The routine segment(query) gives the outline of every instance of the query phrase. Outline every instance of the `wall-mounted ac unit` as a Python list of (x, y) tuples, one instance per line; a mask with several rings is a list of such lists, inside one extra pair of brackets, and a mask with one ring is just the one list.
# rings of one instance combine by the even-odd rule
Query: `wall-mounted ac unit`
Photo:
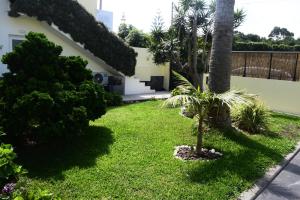
[(108, 82), (108, 77), (109, 77), (107, 73), (103, 72), (93, 72), (92, 75), (93, 73), (93, 78), (96, 83), (106, 86), (108, 85), (109, 81)]

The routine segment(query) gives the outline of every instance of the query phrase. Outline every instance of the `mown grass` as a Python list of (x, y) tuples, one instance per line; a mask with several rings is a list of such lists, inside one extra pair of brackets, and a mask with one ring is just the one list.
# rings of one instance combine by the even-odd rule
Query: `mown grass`
[(22, 150), (19, 159), (29, 172), (21, 181), (32, 187), (41, 187), (60, 195), (64, 199), (212, 199), (234, 199), (243, 191), (251, 186), (255, 180), (263, 175), (267, 168), (281, 161), (284, 155), (292, 151), (300, 134), (300, 118), (273, 113), (271, 118), (270, 131), (264, 135), (249, 135), (233, 130), (221, 131), (210, 129), (204, 138), (204, 145), (221, 151), (224, 155), (221, 159), (214, 161), (193, 161), (185, 162), (178, 160), (173, 157), (174, 146), (184, 144), (194, 144), (196, 138), (191, 132), (193, 121), (182, 117), (178, 115), (179, 109), (160, 109), (161, 101), (150, 101), (120, 107), (112, 109), (102, 118), (92, 123), (88, 135), (70, 140), (66, 145), (56, 144), (51, 147), (44, 147), (37, 149), (30, 149)]

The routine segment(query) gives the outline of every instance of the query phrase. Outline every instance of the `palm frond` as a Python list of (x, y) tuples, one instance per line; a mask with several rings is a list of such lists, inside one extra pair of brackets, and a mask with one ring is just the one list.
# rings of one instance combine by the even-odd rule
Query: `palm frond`
[(162, 105), (162, 107), (169, 108), (173, 108), (182, 106), (186, 106), (188, 105), (192, 107), (196, 107), (200, 105), (201, 103), (198, 98), (193, 96), (187, 95), (178, 95), (171, 97), (165, 101), (164, 102)]
[(241, 9), (237, 9), (234, 13), (234, 29), (238, 28), (245, 20), (246, 16), (246, 12), (245, 11)]
[(185, 87), (186, 90), (195, 91), (197, 90), (192, 83), (191, 83), (184, 77), (180, 74), (174, 71), (172, 71), (176, 79), (176, 80), (181, 87)]
[(247, 104), (251, 104), (254, 100), (256, 97), (256, 95), (248, 94), (243, 91), (235, 90), (234, 90), (221, 94), (216, 94), (214, 95), (217, 100), (222, 104), (226, 104), (229, 108), (231, 108), (236, 105)]

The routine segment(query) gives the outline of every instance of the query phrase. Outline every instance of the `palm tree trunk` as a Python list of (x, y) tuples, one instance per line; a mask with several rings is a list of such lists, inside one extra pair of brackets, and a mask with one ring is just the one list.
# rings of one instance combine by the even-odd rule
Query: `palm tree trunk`
[(203, 141), (203, 119), (201, 116), (199, 119), (198, 126), (197, 141), (196, 149), (196, 153), (199, 155), (201, 155), (202, 151)]
[(192, 38), (193, 50), (192, 55), (193, 57), (192, 62), (192, 66), (193, 78), (194, 85), (197, 87), (199, 86), (202, 92), (203, 90), (203, 75), (202, 73), (202, 77), (199, 73), (197, 68), (198, 64), (198, 52), (197, 29), (197, 14), (194, 14), (193, 24), (192, 33)]
[[(231, 67), (232, 61), (232, 48), (233, 36), (234, 14), (234, 8), (235, 0), (216, 0), (216, 12), (214, 25), (213, 38), (211, 53), (210, 63), (209, 78), (209, 87), (210, 91), (217, 93), (223, 93), (230, 90)], [(231, 126), (230, 114), (229, 107), (223, 106), (218, 112), (212, 111), (210, 115), (211, 122), (216, 126), (221, 128)]]

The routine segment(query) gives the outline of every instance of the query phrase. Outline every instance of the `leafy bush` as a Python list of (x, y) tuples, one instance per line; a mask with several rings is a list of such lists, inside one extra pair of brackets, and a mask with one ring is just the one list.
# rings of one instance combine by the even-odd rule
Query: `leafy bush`
[(14, 181), (18, 179), (18, 176), (25, 173), (25, 171), (22, 167), (22, 166), (16, 164), (14, 161), (16, 159), (16, 155), (11, 145), (9, 144), (1, 144), (0, 147), (0, 184), (1, 188), (10, 181)]
[(105, 92), (104, 98), (106, 102), (106, 105), (109, 106), (118, 106), (122, 105), (123, 101), (122, 96), (118, 94), (109, 92)]
[(93, 16), (80, 5), (77, 1), (71, 0), (53, 0), (49, 1), (31, 0), (10, 0), (11, 4), (10, 16), (17, 17), (21, 14), (25, 14), (31, 17), (35, 17), (41, 21), (46, 21), (49, 25), (54, 24), (62, 31), (71, 35), (72, 39), (82, 45), (96, 56), (104, 60), (105, 62), (126, 75), (130, 76), (134, 75), (136, 62), (136, 54), (134, 50), (127, 45), (115, 35), (108, 30), (103, 23), (97, 22)]
[(294, 48), (295, 51), (300, 51), (300, 45), (295, 45)]
[(233, 50), (236, 51), (298, 51), (300, 50), (300, 46), (298, 45), (294, 46), (283, 44), (270, 44), (266, 42), (234, 42), (233, 46)]
[(233, 119), (237, 126), (241, 129), (247, 131), (251, 133), (258, 133), (262, 131), (263, 130), (267, 129), (268, 122), (269, 118), (269, 112), (263, 104), (255, 101), (253, 103), (240, 106), (235, 108), (233, 112)]
[(294, 46), (284, 45), (285, 44), (282, 44), (278, 45), (273, 45), (272, 47), (273, 51), (294, 51)]
[(272, 51), (272, 46), (266, 43), (262, 42), (235, 42), (233, 45), (233, 50), (236, 51)]
[(29, 190), (29, 191), (24, 188), (21, 188), (17, 190), (12, 194), (12, 199), (15, 200), (59, 200), (62, 198), (57, 197), (52, 193), (46, 190), (43, 190), (39, 188), (35, 190)]
[(62, 51), (62, 47), (56, 45), (48, 40), (45, 35), (36, 33), (29, 33), (26, 37), (27, 40), (16, 47), (14, 51), (3, 56), (2, 62), (8, 66), (9, 72), (4, 74), (0, 84), (0, 98), (3, 103), (0, 105), (1, 112), (0, 119), (5, 132), (10, 136), (17, 136), (23, 138), (30, 138), (36, 140), (59, 136), (65, 136), (83, 133), (84, 129), (88, 127), (90, 120), (94, 120), (102, 116), (105, 112), (104, 91), (102, 87), (93, 82), (91, 71), (86, 69), (87, 62), (78, 57), (69, 57), (61, 56)]

